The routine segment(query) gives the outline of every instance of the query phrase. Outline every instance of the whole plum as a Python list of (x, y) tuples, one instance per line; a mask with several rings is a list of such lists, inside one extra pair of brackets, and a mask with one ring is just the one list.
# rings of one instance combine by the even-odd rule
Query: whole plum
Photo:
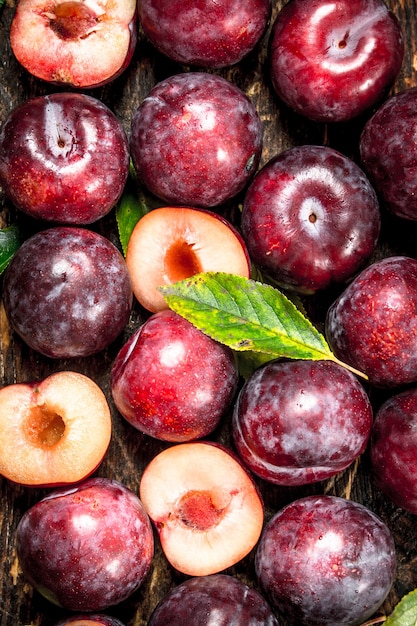
[(154, 314), (132, 335), (117, 355), (111, 370), (111, 390), (115, 405), (127, 421), (140, 431), (161, 440), (179, 442), (200, 438), (212, 432), (232, 403), (238, 384), (238, 372), (233, 353), (229, 348), (213, 340), (175, 312), (168, 309)]
[(333, 284), (346, 282), (363, 266), (375, 249), (379, 236), (381, 219), (376, 193), (362, 170), (350, 159), (333, 149), (325, 146), (304, 145), (289, 149), (270, 160), (255, 176), (245, 193), (241, 222), (243, 236), (252, 259), (264, 273), (285, 287), (312, 294)]
[(131, 310), (133, 298), (130, 280), (125, 261), (119, 250), (104, 236), (84, 228), (69, 226), (57, 226), (37, 232), (26, 240), (16, 252), (5, 272), (3, 286), (3, 302), (10, 325), (21, 338), (33, 349), (48, 357), (55, 358), (85, 357), (98, 352), (109, 346), (119, 335), (127, 323)]
[(138, 5), (138, 13), (143, 30), (156, 48), (171, 59), (183, 64), (212, 68), (218, 68), (236, 64), (252, 50), (265, 31), (271, 12), (271, 0), (223, 0), (222, 3), (191, 0), (142, 0)]
[(417, 514), (417, 470), (415, 461), (417, 457), (417, 387), (413, 387), (393, 396), (384, 402), (377, 412), (372, 430), (370, 445), (370, 455), (373, 474), (376, 484), (395, 504), (413, 514)]
[(217, 206), (237, 195), (244, 187), (256, 171), (261, 155), (263, 136), (262, 124), (253, 103), (240, 88), (218, 75), (212, 75), (207, 72), (188, 72), (171, 76), (155, 85), (136, 110), (132, 118), (130, 147), (133, 164), (139, 177), (152, 193), (169, 204), (207, 208)]
[(129, 144), (121, 123), (112, 111), (101, 100), (79, 93), (58, 92), (30, 99), (22, 103), (11, 112), (3, 124), (0, 134), (0, 182), (4, 191), (18, 209), (35, 218), (62, 224), (83, 225), (93, 223), (107, 214), (115, 205), (121, 196), (129, 172)]
[(155, 609), (149, 621), (147, 626), (182, 626), (190, 624), (201, 626), (250, 626), (278, 626), (278, 622), (272, 610), (263, 596), (254, 589), (232, 576), (224, 574), (215, 574), (190, 578), (175, 587), (164, 596)]
[(370, 434), (373, 416), (371, 404), (363, 386), (346, 368), (330, 361), (272, 361), (257, 369), (246, 381), (235, 404), (233, 416), (233, 437), (239, 456), (252, 472), (269, 482), (289, 486), (307, 484), (323, 480), (345, 469), (365, 450)]
[(139, 498), (125, 486), (117, 481), (104, 478), (91, 478), (72, 488), (55, 490), (27, 510), (19, 521), (16, 533), (16, 546), (19, 562), (27, 581), (52, 603), (72, 611), (87, 612), (98, 612), (124, 601), (141, 585), (151, 566), (154, 550), (154, 541), (150, 520)]
[(368, 376), (370, 383), (378, 387), (392, 388), (412, 383), (417, 381), (417, 260), (406, 256), (390, 256), (373, 263), (360, 272), (330, 307), (327, 312), (325, 332), (329, 344), (337, 358), (363, 372)]
[(333, 496), (318, 495), (301, 498), (287, 505), (272, 517), (263, 531), (255, 556), (255, 568), (258, 579), (273, 607), (296, 626), (356, 626), (361, 624), (375, 612), (385, 599), (395, 578), (396, 564), (395, 545), (390, 531), (383, 521), (365, 506), (356, 502)]
[(417, 220), (417, 166), (415, 157), (417, 149), (417, 86), (396, 94), (385, 101), (368, 121), (365, 126), (360, 139), (360, 153), (362, 164), (385, 206), (394, 214), (403, 219)]
[(398, 76), (402, 66), (404, 55), (404, 39), (400, 21), (382, 0), (293, 0), (284, 4), (273, 25), (270, 42), (270, 73), (273, 86), (281, 99), (298, 113), (310, 119), (320, 122), (345, 122), (367, 111), (385, 96)]

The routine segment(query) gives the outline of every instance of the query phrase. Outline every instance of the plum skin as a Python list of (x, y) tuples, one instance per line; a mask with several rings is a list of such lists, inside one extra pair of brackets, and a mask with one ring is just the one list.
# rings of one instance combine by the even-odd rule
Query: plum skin
[(85, 613), (64, 618), (55, 624), (55, 626), (125, 626), (122, 622), (116, 618), (102, 614), (91, 613)]
[(273, 515), (265, 527), (256, 551), (255, 560), (256, 575), (271, 604), (278, 612), (298, 625), (357, 626), (373, 614), (386, 598), (395, 578), (396, 564), (395, 546), (390, 530), (378, 516), (361, 504), (334, 496), (319, 495), (305, 497), (294, 501)]
[(367, 375), (371, 384), (381, 388), (394, 388), (417, 381), (417, 260), (404, 256), (392, 256), (376, 261), (360, 272), (328, 309), (325, 322), (325, 333), (329, 345), (336, 357)]
[(25, 512), (19, 522), (16, 532), (16, 549), (20, 565), (28, 582), (52, 603), (72, 611), (100, 612), (127, 599), (141, 585), (151, 566), (154, 550), (153, 532), (149, 518), (139, 498), (123, 484), (114, 479), (91, 478), (72, 488), (54, 490)]
[(69, 358), (89, 356), (107, 348), (120, 334), (128, 321), (132, 307), (133, 297), (130, 280), (125, 261), (118, 248), (102, 235), (84, 228), (71, 226), (56, 226), (37, 232), (26, 240), (16, 252), (5, 272), (3, 286), (3, 301), (7, 317), (12, 328), (31, 348), (50, 358)]
[(171, 59), (183, 64), (200, 66), (210, 68), (220, 68), (236, 64), (252, 50), (264, 32), (271, 14), (271, 0), (228, 0), (220, 4), (216, 3), (196, 2), (192, 0), (167, 1), (143, 0), (138, 4), (139, 18), (144, 32), (156, 48)]
[(252, 259), (260, 269), (285, 287), (310, 294), (324, 289), (335, 283), (343, 283), (361, 269), (374, 250), (379, 237), (381, 222), (378, 199), (374, 190), (364, 173), (354, 162), (337, 151), (328, 147), (304, 145), (289, 149), (269, 161), (255, 176), (245, 193), (241, 223), (242, 233)]
[(132, 116), (130, 146), (132, 161), (138, 176), (150, 192), (170, 205), (179, 205), (203, 208), (217, 207), (238, 194), (249, 181), (255, 172), (260, 159), (263, 140), (263, 127), (253, 103), (238, 87), (220, 76), (202, 72), (188, 72), (171, 76), (155, 85), (136, 110)]
[(147, 626), (181, 626), (194, 623), (200, 626), (209, 626), (214, 623), (219, 626), (278, 626), (278, 622), (271, 608), (261, 594), (236, 578), (226, 574), (215, 574), (199, 577), (192, 577), (170, 590), (161, 600), (153, 612)]
[(396, 505), (413, 514), (417, 514), (417, 474), (415, 461), (417, 454), (417, 388), (413, 387), (391, 397), (382, 404), (376, 414), (372, 430), (370, 445), (370, 455), (372, 471), (376, 484)]
[(272, 361), (257, 369), (246, 381), (234, 406), (232, 429), (234, 442), (239, 455), (250, 470), (266, 481), (287, 486), (303, 485), (326, 479), (347, 468), (365, 449), (369, 439), (373, 417), (372, 407), (366, 392), (354, 375), (341, 366), (330, 361), (294, 361)]
[(417, 88), (410, 88), (391, 97), (383, 103), (367, 122), (360, 137), (360, 157), (363, 166), (386, 208), (395, 215), (403, 219), (417, 220), (417, 169), (415, 159), (415, 155), (417, 148)]
[(40, 96), (20, 104), (9, 114), (2, 127), (0, 135), (0, 182), (6, 194), (18, 209), (32, 217), (62, 224), (86, 225), (92, 223), (103, 217), (115, 206), (123, 191), (129, 171), (129, 144), (121, 123), (112, 111), (99, 100), (85, 94), (64, 92)]
[(270, 41), (270, 73), (273, 86), (279, 97), (296, 112), (314, 121), (335, 123), (347, 121), (368, 110), (384, 97), (398, 76), (402, 66), (404, 55), (404, 40), (401, 26), (397, 18), (381, 0), (339, 0), (332, 2), (325, 0), (295, 0), (286, 4), (278, 15), (272, 29)]
[(113, 364), (111, 374), (111, 391), (116, 406), (125, 419), (140, 431), (159, 439), (174, 442), (183, 442), (202, 437), (212, 432), (231, 404), (237, 388), (239, 376), (233, 353), (228, 347), (216, 342), (179, 315), (168, 309), (154, 314), (132, 335), (119, 352)]

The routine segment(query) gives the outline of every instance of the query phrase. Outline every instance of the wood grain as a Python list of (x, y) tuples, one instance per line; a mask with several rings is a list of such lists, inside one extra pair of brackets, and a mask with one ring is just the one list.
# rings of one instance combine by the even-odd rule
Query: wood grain
[[(113, 406), (109, 390), (109, 372), (112, 361), (124, 341), (143, 318), (143, 313), (135, 305), (130, 323), (122, 337), (104, 353), (88, 359), (52, 361), (29, 350), (10, 330), (4, 312), (0, 308), (0, 385), (42, 378), (56, 370), (71, 369), (88, 374), (99, 384), (108, 397), (113, 416), (113, 436), (109, 451), (97, 474), (120, 480), (137, 493), (142, 470), (153, 456), (164, 448), (164, 444), (141, 435), (123, 421)], [(264, 142), (262, 164), (287, 147), (306, 143), (327, 144), (340, 150), (353, 158), (357, 158), (357, 141), (365, 119), (331, 128), (301, 119), (279, 103), (271, 90), (267, 69), (267, 46), (270, 26), (257, 49), (239, 65), (217, 72), (239, 86), (252, 98), (264, 125)], [(395, 583), (380, 612), (387, 614), (403, 595), (417, 586), (417, 518), (394, 506), (377, 490), (370, 477), (367, 453), (346, 471), (327, 482), (300, 489), (284, 489), (258, 482), (265, 501), (267, 519), (284, 504), (299, 496), (314, 493), (327, 493), (343, 496), (365, 504), (382, 517), (394, 534), (398, 555), (398, 571)], [(24, 511), (42, 497), (46, 491), (21, 487), (0, 479), (1, 498), (0, 515), (1, 539), (0, 556), (0, 626), (51, 626), (66, 613), (51, 605), (25, 583), (16, 558), (15, 545), (15, 532), (17, 524)], [(120, 118), (128, 134), (133, 112), (154, 84), (167, 75), (190, 69), (175, 64), (157, 54), (141, 33), (136, 52), (128, 71), (110, 85), (90, 92), (108, 105)], [(8, 34), (14, 10), (13, 0), (7, 0), (0, 13), (0, 124), (18, 103), (33, 96), (54, 91), (53, 87), (41, 83), (29, 75), (18, 65), (10, 50)], [(185, 578), (168, 566), (156, 541), (156, 554), (150, 574), (141, 588), (127, 602), (107, 612), (122, 620), (128, 626), (145, 626), (155, 605), (168, 589)], [(399, 18), (403, 26), (406, 42), (406, 55), (402, 71), (393, 91), (397, 91), (417, 85), (417, 0), (388, 0), (387, 4)], [(387, 216), (376, 256), (400, 253), (417, 257), (417, 224), (402, 223)], [(325, 310), (336, 295), (332, 293), (305, 299), (304, 305), (312, 321), (322, 330)], [(256, 588), (252, 553), (246, 559), (227, 571)], [(112, 214), (93, 227), (118, 244), (115, 218)], [(0, 189), (0, 227), (7, 225), (16, 217), (14, 210), (3, 197)], [(229, 417), (212, 437), (230, 445)], [(285, 2), (281, 0), (274, 0), (272, 21)], [(372, 399), (376, 407), (383, 399), (383, 394), (373, 394)], [(236, 214), (236, 203), (229, 209)]]

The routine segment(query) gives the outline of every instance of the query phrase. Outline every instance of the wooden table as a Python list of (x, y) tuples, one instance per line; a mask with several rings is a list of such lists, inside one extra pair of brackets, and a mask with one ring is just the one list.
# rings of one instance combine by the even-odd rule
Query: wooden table
[[(154, 455), (166, 445), (141, 435), (126, 423), (115, 410), (109, 391), (109, 374), (111, 363), (123, 342), (144, 316), (135, 305), (130, 323), (122, 337), (104, 353), (88, 359), (53, 361), (29, 350), (10, 330), (4, 312), (0, 309), (0, 385), (41, 378), (57, 370), (72, 369), (85, 373), (94, 379), (106, 393), (112, 410), (113, 422), (113, 435), (110, 449), (97, 474), (118, 479), (137, 492), (142, 470)], [(272, 92), (267, 76), (267, 44), (270, 28), (257, 49), (238, 66), (217, 72), (241, 87), (252, 98), (264, 125), (264, 146), (262, 164), (286, 148), (305, 143), (331, 145), (353, 158), (357, 158), (358, 138), (364, 119), (332, 128), (302, 120), (280, 104)], [(267, 519), (284, 504), (299, 496), (315, 493), (335, 494), (363, 503), (382, 517), (393, 533), (398, 551), (398, 574), (392, 589), (380, 612), (388, 614), (403, 595), (417, 587), (417, 518), (397, 508), (378, 491), (370, 478), (367, 453), (358, 463), (326, 483), (320, 483), (307, 488), (285, 489), (258, 482), (265, 501)], [(23, 512), (45, 494), (47, 490), (31, 489), (10, 484), (7, 480), (0, 480), (1, 495), (0, 626), (51, 626), (66, 613), (45, 601), (26, 584), (18, 565), (14, 544), (16, 526)], [(188, 70), (156, 54), (141, 32), (134, 59), (125, 74), (113, 83), (91, 93), (105, 102), (119, 116), (128, 134), (133, 112), (153, 85), (167, 75)], [(8, 40), (8, 33), (14, 9), (14, 0), (7, 0), (0, 13), (0, 123), (19, 102), (36, 95), (57, 90), (32, 78), (18, 65), (11, 52)], [(185, 579), (168, 566), (156, 541), (156, 554), (150, 574), (140, 589), (125, 603), (108, 611), (129, 626), (145, 626), (156, 603), (170, 587)], [(417, 0), (387, 0), (388, 5), (402, 22), (406, 41), (406, 54), (402, 72), (395, 86), (395, 91), (417, 85)], [(406, 223), (384, 215), (384, 225), (376, 257), (399, 253), (417, 257), (417, 223)], [(336, 293), (306, 298), (304, 304), (311, 320), (322, 330), (324, 314)], [(256, 587), (252, 553), (247, 558), (227, 572)], [(114, 212), (93, 227), (118, 245)], [(0, 228), (8, 225), (15, 217), (15, 212), (0, 193)], [(229, 420), (225, 420), (213, 437), (226, 443), (230, 442)], [(284, 4), (284, 0), (273, 0), (273, 19)], [(379, 394), (372, 394), (376, 406), (382, 399)]]

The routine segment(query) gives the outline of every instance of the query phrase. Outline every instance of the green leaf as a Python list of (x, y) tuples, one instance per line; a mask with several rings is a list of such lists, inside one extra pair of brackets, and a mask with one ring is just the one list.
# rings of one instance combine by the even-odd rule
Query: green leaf
[(120, 241), (124, 255), (126, 255), (127, 245), (133, 230), (136, 224), (148, 211), (148, 207), (142, 198), (132, 191), (126, 191), (122, 196), (116, 208), (116, 217)]
[(0, 10), (5, 2), (5, 0), (0, 0)]
[(403, 597), (394, 610), (384, 623), (385, 626), (417, 626), (417, 588)]
[(15, 224), (0, 230), (0, 274), (2, 274), (8, 265), (11, 259), (21, 244), (21, 239), (20, 232), (17, 225)]
[(309, 359), (316, 360), (324, 359), (339, 362), (332, 353), (325, 339), (311, 323), (284, 294), (272, 286), (250, 279), (226, 273), (207, 272), (198, 274), (174, 284), (159, 287), (170, 308), (185, 318), (207, 335), (237, 351), (249, 351), (265, 355), (269, 355), (270, 359), (277, 358)]

